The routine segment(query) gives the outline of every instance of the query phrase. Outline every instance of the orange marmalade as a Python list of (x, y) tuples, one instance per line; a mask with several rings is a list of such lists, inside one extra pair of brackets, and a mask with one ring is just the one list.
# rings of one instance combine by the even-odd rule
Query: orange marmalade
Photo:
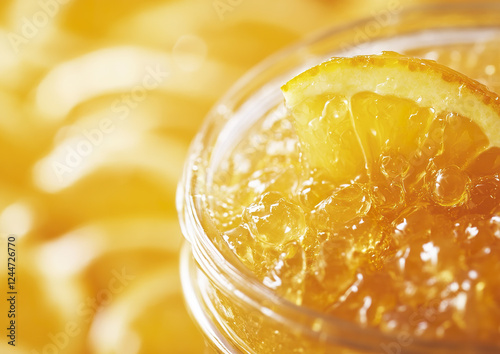
[[(296, 99), (298, 103), (290, 110), (283, 104), (276, 107), (238, 145), (215, 174), (211, 212), (227, 244), (247, 268), (267, 287), (294, 304), (386, 333), (407, 333), (412, 337), (426, 340), (467, 341), (496, 347), (500, 345), (500, 153), (496, 136), (473, 118), (451, 111), (441, 111), (416, 100), (364, 90), (343, 96), (317, 90), (321, 93)], [(498, 63), (488, 63), (480, 67), (491, 72)], [(467, 66), (463, 72), (474, 75)]]

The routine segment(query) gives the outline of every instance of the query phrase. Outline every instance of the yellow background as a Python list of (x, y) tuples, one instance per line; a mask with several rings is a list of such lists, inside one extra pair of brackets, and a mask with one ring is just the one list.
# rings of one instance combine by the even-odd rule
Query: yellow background
[[(182, 0), (1, 0), (0, 8), (0, 265), (6, 264), (7, 236), (16, 234), (17, 340), (15, 348), (8, 346), (5, 334), (1, 336), (0, 353), (203, 353), (203, 340), (190, 320), (184, 307), (178, 274), (178, 252), (182, 241), (175, 208), (175, 190), (189, 143), (210, 107), (248, 69), (270, 54), (319, 30), (363, 17), (376, 17), (391, 8), (432, 1), (402, 0)], [(0, 328), (8, 327), (8, 303), (0, 302)], [(1, 300), (7, 288), (7, 268), (0, 269)]]

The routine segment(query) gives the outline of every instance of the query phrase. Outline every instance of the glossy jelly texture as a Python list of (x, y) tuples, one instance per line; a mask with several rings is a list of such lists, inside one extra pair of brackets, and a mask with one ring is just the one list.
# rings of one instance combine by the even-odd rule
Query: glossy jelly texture
[[(213, 212), (226, 241), (242, 261), (264, 284), (292, 302), (341, 318), (388, 332), (404, 332), (416, 337), (431, 339), (467, 340), (499, 345), (500, 326), (500, 149), (490, 145), (487, 137), (473, 121), (455, 114), (436, 114), (433, 110), (402, 99), (363, 92), (348, 99), (340, 96), (317, 97), (314, 105), (318, 118), (306, 123), (309, 129), (298, 131), (282, 106), (277, 107), (236, 149), (217, 174)], [(329, 168), (313, 168), (318, 160)], [(330, 145), (331, 151), (321, 150)]]

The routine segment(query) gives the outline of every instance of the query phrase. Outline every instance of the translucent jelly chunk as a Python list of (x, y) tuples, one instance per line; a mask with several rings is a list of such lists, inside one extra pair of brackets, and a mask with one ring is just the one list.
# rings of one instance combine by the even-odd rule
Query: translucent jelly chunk
[(406, 157), (400, 153), (393, 151), (388, 151), (380, 156), (380, 171), (386, 178), (390, 178), (405, 177), (407, 173), (410, 169), (410, 163)]
[(334, 225), (345, 223), (353, 219), (358, 216), (363, 216), (370, 210), (371, 204), (371, 200), (369, 194), (360, 184), (354, 183), (355, 184), (344, 185), (334, 192), (327, 198), (317, 205), (314, 211), (315, 215), (314, 219), (318, 227), (329, 228), (336, 226)]
[(403, 211), (391, 224), (392, 231), (391, 235), (396, 246), (399, 247), (406, 245), (414, 239), (417, 238), (425, 237), (429, 238), (430, 236), (432, 226), (437, 219), (432, 216), (432, 211), (427, 209), (425, 203), (424, 205), (412, 206)]
[(470, 195), (468, 203), (467, 202), (468, 211), (472, 213), (477, 213), (484, 214), (493, 212), (500, 204), (500, 176), (497, 175), (490, 176), (481, 178), (472, 183), (470, 190)]
[(287, 244), (284, 248), (274, 260), (269, 271), (268, 271), (263, 280), (263, 283), (269, 287), (276, 290), (281, 296), (294, 303), (301, 304), (303, 300), (303, 295), (305, 283), (304, 282), (307, 270), (307, 266), (304, 249), (296, 242), (292, 242)]
[(299, 199), (301, 203), (305, 208), (309, 210), (313, 209), (316, 205), (325, 199), (332, 194), (332, 192), (336, 189), (336, 185), (328, 178), (328, 174), (318, 170), (314, 170), (310, 175), (308, 179), (303, 182), (300, 186), (299, 195)]
[(428, 187), (432, 198), (437, 204), (444, 206), (454, 206), (462, 204), (467, 200), (470, 181), (468, 175), (457, 167), (453, 165), (445, 168), (439, 169), (432, 177), (428, 183)]
[(323, 292), (323, 298), (318, 304), (314, 304), (315, 308), (319, 304), (323, 307), (329, 306), (337, 300), (355, 280), (357, 264), (352, 260), (353, 248), (353, 241), (340, 235), (336, 235), (321, 244), (316, 260), (312, 265), (312, 270), (318, 285), (319, 291)]
[(386, 213), (400, 208), (404, 206), (405, 202), (405, 191), (402, 183), (393, 182), (391, 183), (379, 183), (373, 186), (371, 192), (372, 200), (378, 211), (385, 214)]
[(306, 229), (305, 216), (303, 211), (298, 205), (294, 204), (287, 200), (279, 192), (268, 192), (259, 197), (257, 201), (249, 205), (245, 210), (243, 215), (243, 219), (251, 233), (253, 238), (262, 243), (269, 246), (278, 247), (283, 245), (288, 242), (297, 240), (305, 234)]
[(240, 225), (235, 228), (226, 232), (224, 238), (230, 248), (235, 252), (238, 257), (246, 266), (255, 271), (255, 265), (256, 261), (255, 256), (255, 241), (250, 234), (247, 227)]

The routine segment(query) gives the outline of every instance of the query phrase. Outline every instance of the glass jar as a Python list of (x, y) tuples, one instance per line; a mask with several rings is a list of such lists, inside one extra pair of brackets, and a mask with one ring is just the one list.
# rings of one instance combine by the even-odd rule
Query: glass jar
[(392, 6), (368, 19), (343, 27), (333, 29), (272, 56), (245, 75), (219, 102), (209, 114), (193, 143), (178, 190), (177, 203), (182, 230), (187, 240), (182, 252), (181, 263), (181, 278), (186, 301), (194, 319), (205, 335), (209, 351), (224, 353), (352, 353), (363, 352), (408, 353), (419, 352), (426, 353), (499, 352), (500, 348), (482, 347), (478, 344), (426, 341), (413, 338), (407, 333), (392, 335), (327, 316), (293, 304), (279, 297), (252, 276), (248, 269), (244, 268), (229, 248), (212, 220), (208, 205), (213, 176), (219, 165), (246, 133), (254, 125), (282, 100), (281, 85), (300, 72), (333, 56), (348, 56), (393, 51), (427, 57), (439, 61), (479, 80), (498, 92), (500, 88), (499, 70), (479, 68), (474, 65), (474, 55), (491, 56), (493, 63), (500, 63), (500, 50), (480, 49), (491, 41), (500, 44), (500, 5), (476, 5), (418, 7), (402, 10), (396, 1)]

